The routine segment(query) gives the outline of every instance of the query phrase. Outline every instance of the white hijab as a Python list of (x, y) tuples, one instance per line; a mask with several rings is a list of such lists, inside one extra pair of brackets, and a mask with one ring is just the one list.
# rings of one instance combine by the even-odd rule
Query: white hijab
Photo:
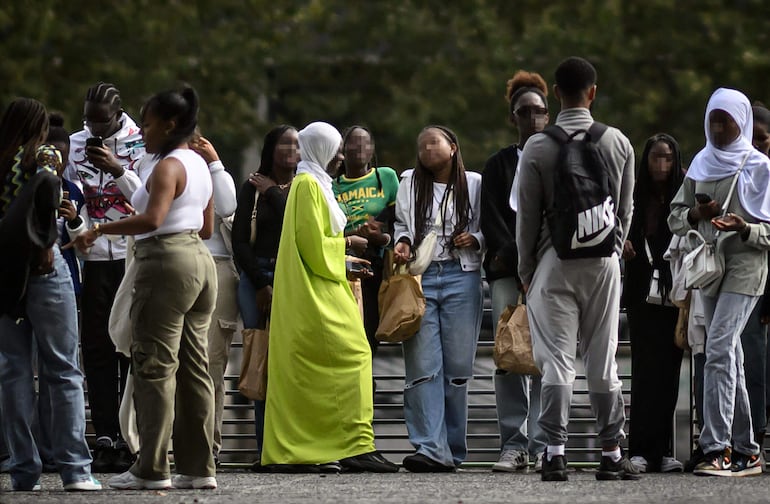
[[(747, 155), (746, 163), (738, 179), (737, 192), (742, 207), (755, 218), (762, 221), (770, 221), (770, 160), (754, 148), (750, 139), (753, 134), (753, 112), (748, 98), (739, 91), (720, 87), (712, 95), (707, 106), (704, 122), (704, 128), (706, 136), (706, 146), (696, 155), (691, 164), (686, 176), (696, 181), (714, 181), (733, 176)], [(720, 149), (710, 142), (708, 117), (712, 110), (724, 110), (734, 119), (740, 130), (740, 134), (734, 142)]]
[(332, 189), (332, 178), (326, 171), (326, 167), (333, 158), (337, 155), (342, 139), (341, 135), (336, 128), (325, 122), (313, 122), (299, 132), (298, 137), (301, 161), (297, 165), (297, 174), (308, 173), (316, 179), (326, 199), (328, 207), (332, 231), (335, 235), (343, 230), (347, 222), (347, 218), (337, 202)]

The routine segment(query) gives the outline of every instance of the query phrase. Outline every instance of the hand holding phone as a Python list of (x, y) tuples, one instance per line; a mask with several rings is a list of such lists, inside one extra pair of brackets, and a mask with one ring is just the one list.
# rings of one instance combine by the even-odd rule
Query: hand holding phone
[(98, 136), (94, 136), (87, 139), (86, 140), (86, 147), (100, 147), (100, 148), (104, 146), (103, 142), (102, 137)]
[(709, 194), (703, 193), (697, 193), (694, 195), (698, 204), (694, 207), (691, 210), (688, 218), (694, 219), (695, 221), (712, 219), (720, 214), (721, 210), (717, 203)]
[(704, 193), (697, 193), (694, 195), (696, 200), (699, 204), (708, 204), (711, 200), (712, 202), (712, 197), (708, 194)]
[(369, 264), (368, 261), (361, 259), (356, 258), (354, 261), (350, 259), (346, 260), (346, 269), (348, 274), (348, 278), (367, 278), (373, 276), (374, 273)]

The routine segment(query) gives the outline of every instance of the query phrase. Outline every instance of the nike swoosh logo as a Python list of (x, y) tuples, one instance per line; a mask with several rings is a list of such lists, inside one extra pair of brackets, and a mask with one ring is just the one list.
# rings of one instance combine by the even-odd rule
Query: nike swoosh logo
[(588, 241), (582, 242), (578, 241), (577, 236), (577, 230), (573, 234), (571, 246), (572, 249), (576, 249), (590, 247), (598, 245), (603, 242), (610, 233), (614, 230), (614, 226), (609, 225), (596, 236)]

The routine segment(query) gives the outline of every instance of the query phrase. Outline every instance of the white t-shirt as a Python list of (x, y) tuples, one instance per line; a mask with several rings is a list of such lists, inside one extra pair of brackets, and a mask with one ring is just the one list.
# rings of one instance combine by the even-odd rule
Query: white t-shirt
[(510, 194), (509, 204), (511, 209), (516, 213), (518, 209), (518, 191), (519, 183), (518, 185), (519, 177), (518, 179), (519, 169), (519, 161), (522, 156), (522, 149), (517, 148), (518, 159), (517, 160), (517, 164), (515, 168), (515, 172)]
[[(456, 217), (454, 209), (454, 193), (451, 193), (445, 196), (447, 184), (443, 183), (433, 182), (433, 201), (431, 217), (431, 228), (436, 230), (438, 237), (433, 255), (433, 261), (443, 261), (455, 259), (451, 252), (452, 234), (454, 230), (456, 222)], [(443, 223), (443, 232), (436, 224), (436, 220), (439, 215), (446, 216), (446, 220)], [(442, 213), (442, 201), (448, 196), (448, 200), (445, 203), (446, 211)]]

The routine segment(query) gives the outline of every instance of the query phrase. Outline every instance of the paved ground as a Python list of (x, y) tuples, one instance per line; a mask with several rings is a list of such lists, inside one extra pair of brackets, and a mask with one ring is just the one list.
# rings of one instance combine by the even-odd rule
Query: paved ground
[(748, 478), (705, 478), (688, 475), (646, 475), (643, 480), (632, 482), (597, 482), (590, 471), (572, 472), (567, 483), (542, 483), (537, 474), (513, 475), (474, 469), (451, 474), (418, 475), (404, 472), (386, 475), (363, 474), (353, 475), (267, 475), (242, 472), (225, 472), (218, 475), (220, 489), (213, 491), (153, 491), (131, 492), (107, 490), (101, 492), (74, 494), (63, 492), (57, 476), (47, 475), (42, 479), (44, 491), (24, 494), (7, 492), (9, 481), (7, 475), (1, 475), (0, 482), (5, 492), (0, 493), (0, 503), (52, 503), (56, 502), (121, 504), (138, 502), (179, 504), (248, 502), (253, 503), (336, 503), (341, 502), (370, 503), (411, 503), (438, 502), (459, 504), (482, 503), (567, 503), (572, 504), (592, 502), (629, 504), (647, 502), (717, 503), (722, 502), (757, 503), (770, 501), (770, 475)]

